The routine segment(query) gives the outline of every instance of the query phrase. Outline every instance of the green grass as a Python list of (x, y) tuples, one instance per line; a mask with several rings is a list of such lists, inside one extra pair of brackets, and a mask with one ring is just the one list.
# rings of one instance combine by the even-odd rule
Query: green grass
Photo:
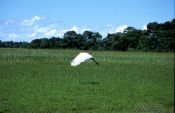
[(136, 113), (173, 113), (174, 101), (174, 53), (160, 53), (138, 52), (122, 52), (92, 51), (88, 51), (94, 56), (96, 60), (100, 62), (99, 66), (95, 65), (95, 63), (91, 61), (84, 63), (77, 67), (71, 67), (70, 64), (71, 59), (81, 51), (75, 50), (48, 50), (36, 49), (38, 50), (30, 49), (0, 49), (0, 113)]

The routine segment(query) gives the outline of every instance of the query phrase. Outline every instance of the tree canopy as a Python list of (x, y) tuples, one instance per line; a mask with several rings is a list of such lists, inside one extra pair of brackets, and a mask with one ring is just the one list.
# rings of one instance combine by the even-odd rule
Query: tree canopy
[(45, 38), (35, 39), (30, 42), (22, 42), (4, 41), (0, 41), (0, 48), (9, 48), (7, 47), (14, 48), (36, 48), (34, 49), (41, 48), (43, 49), (46, 48), (50, 49), (57, 48), (78, 49), (83, 50), (104, 50), (125, 51), (131, 50), (142, 51), (175, 51), (175, 19), (171, 20), (173, 21), (169, 21), (162, 23), (152, 22), (147, 25), (147, 30), (142, 30), (136, 29), (133, 27), (127, 27), (124, 31), (123, 33), (115, 33), (109, 34), (104, 38), (102, 40), (102, 36), (99, 32), (85, 31), (84, 30), (83, 34), (78, 34), (74, 31), (67, 31), (62, 38), (58, 37)]

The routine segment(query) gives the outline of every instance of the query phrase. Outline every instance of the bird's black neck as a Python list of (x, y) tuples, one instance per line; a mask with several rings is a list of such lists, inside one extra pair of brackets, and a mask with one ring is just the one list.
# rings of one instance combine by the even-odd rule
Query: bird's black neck
[(98, 66), (99, 64), (94, 58), (91, 58)]

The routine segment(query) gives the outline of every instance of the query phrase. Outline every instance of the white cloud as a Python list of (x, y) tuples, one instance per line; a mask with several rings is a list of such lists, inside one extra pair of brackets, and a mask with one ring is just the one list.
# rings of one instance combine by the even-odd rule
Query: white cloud
[(57, 36), (58, 34), (57, 30), (55, 29), (51, 29), (51, 30), (45, 33), (44, 36), (48, 37)]
[(50, 37), (54, 36), (58, 37), (56, 36), (60, 37), (64, 37), (62, 36), (68, 31), (76, 31), (74, 32), (79, 33), (82, 34), (85, 30), (89, 30), (91, 29), (84, 27), (86, 28), (82, 28), (75, 26), (73, 26), (69, 28), (65, 27), (61, 26), (63, 27), (56, 28), (58, 27), (56, 26), (49, 25), (45, 27), (41, 27), (36, 30), (36, 32), (42, 33), (45, 37)]
[(124, 31), (128, 26), (124, 24), (125, 25), (118, 26), (111, 24), (107, 24), (102, 30), (101, 27), (98, 31), (100, 32), (103, 37), (103, 38), (107, 36), (108, 33), (112, 34), (113, 33), (117, 33), (115, 32), (120, 33), (118, 32), (122, 33), (124, 32)]
[(44, 37), (42, 36), (47, 37), (58, 36), (58, 29), (57, 31), (56, 26), (48, 25), (49, 26), (40, 27), (36, 26), (35, 25), (34, 30), (36, 33), (40, 33), (41, 37)]
[(102, 35), (103, 33), (103, 36), (107, 34), (108, 33), (115, 33), (116, 27), (114, 26), (115, 25), (110, 24), (106, 25), (106, 28), (103, 28), (107, 31), (103, 31)]
[(79, 28), (76, 26), (74, 26), (70, 29), (78, 33), (79, 32)]
[(35, 16), (31, 19), (24, 19), (21, 23), (22, 25), (27, 26), (32, 26), (35, 22), (45, 18), (37, 16)]
[(102, 38), (105, 38), (107, 36), (108, 32), (104, 31), (99, 31), (99, 32), (102, 36)]
[(67, 32), (68, 31), (76, 31), (74, 32), (78, 33), (80, 29), (76, 26), (72, 26), (71, 28), (64, 28), (60, 29), (59, 33), (60, 31), (61, 35), (63, 32), (63, 34)]
[(142, 28), (143, 30), (147, 30), (147, 25), (144, 25)]
[(75, 31), (76, 33), (80, 33), (81, 35), (84, 31), (88, 30), (92, 30), (90, 28), (86, 27), (81, 27), (73, 26), (70, 28), (64, 28), (61, 30), (60, 31), (61, 34), (63, 34), (67, 32), (68, 31)]
[(82, 28), (80, 31), (80, 33), (83, 33), (85, 31), (90, 31), (92, 29), (88, 28)]
[[(105, 38), (108, 33), (123, 32), (124, 29), (127, 28), (127, 25), (120, 26), (116, 26), (111, 24), (109, 24), (105, 26), (89, 26), (83, 25), (85, 26), (80, 26), (72, 25), (74, 26), (69, 26), (59, 23), (55, 22), (55, 23), (45, 25), (41, 25), (40, 20), (44, 19), (43, 17), (35, 16), (33, 18), (29, 19), (24, 19), (22, 22), (10, 20), (7, 20), (6, 23), (3, 23), (4, 26), (1, 26), (0, 29), (0, 38), (4, 40), (23, 41), (30, 41), (36, 38), (48, 38), (53, 37), (53, 36), (62, 38), (67, 31), (74, 31), (78, 34), (83, 34), (83, 32), (89, 30), (87, 31), (98, 32)], [(9, 25), (7, 24), (11, 24), (11, 26), (6, 26), (4, 25)], [(8, 32), (6, 32), (6, 29), (8, 29)], [(24, 26), (21, 26), (22, 25)]]
[(28, 36), (32, 38), (34, 37), (38, 34), (37, 33), (33, 33)]
[(114, 25), (110, 24), (107, 24), (106, 27), (109, 28), (114, 28)]
[(19, 36), (15, 33), (11, 33), (13, 34), (9, 34), (8, 37), (11, 38), (17, 38)]
[(47, 27), (40, 27), (35, 31), (41, 33), (45, 33), (49, 31), (51, 28)]
[(118, 26), (115, 31), (115, 32), (119, 32), (123, 33), (124, 31), (128, 26), (126, 25), (121, 25), (123, 26)]
[(16, 21), (13, 20), (8, 20), (3, 23), (6, 25), (12, 24)]

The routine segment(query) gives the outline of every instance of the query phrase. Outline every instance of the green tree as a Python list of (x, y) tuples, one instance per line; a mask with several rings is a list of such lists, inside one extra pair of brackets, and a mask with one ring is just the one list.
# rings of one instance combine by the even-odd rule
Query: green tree
[(141, 37), (139, 41), (138, 49), (145, 51), (155, 51), (155, 50), (157, 46), (157, 35), (154, 33), (148, 33), (148, 31), (144, 33)]
[(39, 39), (35, 39), (31, 41), (31, 47), (34, 48), (40, 48), (40, 46), (41, 40)]
[(128, 40), (125, 36), (125, 34), (121, 33), (116, 33), (114, 34), (108, 34), (105, 40), (104, 41), (106, 42), (105, 47), (105, 49), (114, 50), (122, 51), (126, 51), (128, 48)]
[(140, 30), (138, 30), (132, 27), (129, 27), (125, 29), (124, 36), (128, 41), (128, 48), (130, 48), (137, 49), (140, 38), (142, 34), (142, 31)]
[(63, 48), (75, 48), (75, 39), (77, 35), (75, 31), (68, 31), (64, 34), (63, 38), (62, 45)]
[(150, 31), (159, 30), (160, 28), (160, 24), (159, 24), (156, 22), (151, 22), (153, 23), (149, 23), (147, 26), (148, 31)]
[(102, 35), (98, 32), (86, 31), (84, 31), (83, 36), (85, 38), (86, 42), (86, 48), (88, 48), (94, 50), (99, 47), (97, 46), (100, 44), (96, 43), (102, 39)]
[(61, 46), (61, 39), (58, 37), (53, 37), (49, 39), (50, 43), (50, 48), (60, 48)]
[(45, 38), (41, 38), (43, 39), (40, 39), (40, 48), (50, 48), (50, 44), (51, 46), (49, 39)]

